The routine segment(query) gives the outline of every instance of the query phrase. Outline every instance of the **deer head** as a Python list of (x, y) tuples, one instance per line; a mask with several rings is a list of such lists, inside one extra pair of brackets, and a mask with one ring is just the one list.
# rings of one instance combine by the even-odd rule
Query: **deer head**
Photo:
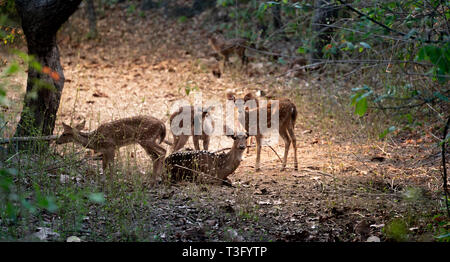
[(246, 141), (249, 136), (247, 132), (243, 133), (244, 132), (239, 132), (241, 133), (230, 135), (227, 136), (231, 138), (234, 140), (233, 145), (231, 151), (235, 150), (244, 152), (243, 151), (246, 149), (247, 145)]
[(79, 133), (85, 126), (85, 119), (82, 123), (78, 124), (74, 127), (72, 127), (64, 123), (62, 123), (64, 130), (62, 135), (56, 140), (56, 144), (62, 144), (75, 141), (74, 140), (75, 136), (79, 135)]

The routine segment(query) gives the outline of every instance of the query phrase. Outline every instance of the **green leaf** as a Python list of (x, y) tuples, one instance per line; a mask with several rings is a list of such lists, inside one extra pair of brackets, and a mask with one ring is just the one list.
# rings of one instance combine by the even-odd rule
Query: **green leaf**
[(407, 39), (412, 38), (410, 37), (417, 33), (417, 30), (414, 28), (412, 29), (408, 32), (409, 33), (405, 35), (404, 38), (405, 39)]
[(368, 49), (372, 48), (371, 47), (371, 46), (365, 42), (360, 42), (359, 44), (365, 48)]
[(104, 194), (100, 192), (98, 193), (90, 193), (88, 196), (89, 200), (96, 203), (103, 203), (105, 201)]
[(434, 93), (434, 96), (445, 102), (449, 102), (449, 101), (448, 97), (447, 97), (439, 92), (438, 91)]
[(39, 207), (47, 209), (50, 212), (55, 212), (58, 208), (55, 202), (55, 198), (51, 196), (46, 196), (48, 197), (38, 197), (38, 199), (37, 203)]
[(282, 64), (283, 65), (287, 64), (286, 60), (285, 60), (281, 57), (278, 58), (278, 63)]
[(450, 233), (446, 233), (448, 234), (441, 235), (435, 238), (438, 238), (436, 239), (450, 238)]
[(416, 57), (416, 61), (421, 61), (425, 60), (425, 56), (426, 56), (425, 52), (425, 48), (423, 46), (419, 51)]
[(355, 113), (359, 115), (359, 116), (363, 116), (366, 113), (367, 109), (367, 98), (365, 97), (361, 97), (357, 99), (355, 107)]
[(441, 146), (445, 143), (449, 143), (450, 141), (450, 133), (448, 134), (447, 134), (446, 138), (439, 143), (439, 146)]
[(300, 47), (297, 48), (296, 52), (300, 54), (305, 54), (306, 53), (306, 49), (305, 48), (300, 46)]
[(383, 131), (379, 136), (380, 139), (382, 139), (386, 137), (386, 135), (390, 133), (395, 131), (396, 129), (396, 127), (394, 126), (392, 126), (388, 128)]
[(11, 75), (15, 73), (19, 70), (19, 65), (15, 62), (9, 66), (5, 71), (6, 76), (7, 75)]

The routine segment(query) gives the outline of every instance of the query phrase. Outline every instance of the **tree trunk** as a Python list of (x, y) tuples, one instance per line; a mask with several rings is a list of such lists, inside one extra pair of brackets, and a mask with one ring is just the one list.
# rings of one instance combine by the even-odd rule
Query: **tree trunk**
[(14, 136), (51, 135), (54, 129), (56, 117), (64, 84), (64, 78), (63, 69), (60, 62), (60, 57), (59, 50), (56, 43), (56, 33), (63, 23), (74, 13), (81, 1), (82, 0), (16, 0), (15, 2), (18, 13), (22, 21), (22, 27), (26, 38), (28, 49), (28, 54), (34, 56), (36, 60), (42, 66), (43, 70), (37, 70), (30, 64), (28, 68), (28, 75), (26, 93), (22, 114)]
[(274, 29), (275, 30), (277, 30), (281, 28), (282, 27), (281, 10), (281, 4), (275, 4), (272, 8), (273, 23)]
[(88, 37), (89, 39), (98, 37), (97, 36), (97, 25), (96, 23), (97, 19), (95, 10), (95, 6), (93, 0), (87, 0), (86, 4), (86, 11), (89, 23), (89, 30)]
[(322, 51), (323, 47), (331, 41), (331, 35), (334, 30), (330, 27), (324, 26), (324, 24), (333, 24), (338, 16), (339, 11), (340, 7), (336, 5), (332, 4), (328, 4), (327, 1), (321, 0), (316, 0), (314, 4), (315, 12), (311, 22), (311, 27), (314, 34), (317, 34), (313, 37), (312, 50), (310, 54), (310, 62), (314, 63), (318, 61), (323, 58), (323, 53)]

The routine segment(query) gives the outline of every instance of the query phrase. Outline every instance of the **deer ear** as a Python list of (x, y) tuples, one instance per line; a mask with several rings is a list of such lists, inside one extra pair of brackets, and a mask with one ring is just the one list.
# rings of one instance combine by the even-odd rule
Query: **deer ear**
[(64, 131), (65, 132), (72, 131), (72, 127), (71, 127), (63, 122), (62, 124)]
[(234, 93), (230, 92), (226, 94), (227, 100), (230, 100), (235, 101), (236, 99)]
[(86, 121), (84, 119), (83, 122), (82, 122), (75, 126), (75, 129), (80, 130), (82, 130), (85, 126)]
[(204, 114), (205, 113), (208, 113), (214, 109), (216, 107), (213, 105), (211, 106), (210, 106), (205, 109), (203, 109)]
[(254, 94), (251, 92), (247, 93), (244, 97), (244, 101), (252, 100), (256, 98)]
[(210, 106), (208, 107), (203, 109), (202, 112), (202, 118), (203, 118), (211, 112), (214, 108), (214, 106)]
[(236, 138), (235, 134), (231, 134), (233, 135), (225, 135), (228, 137), (234, 139), (232, 140), (236, 140)]

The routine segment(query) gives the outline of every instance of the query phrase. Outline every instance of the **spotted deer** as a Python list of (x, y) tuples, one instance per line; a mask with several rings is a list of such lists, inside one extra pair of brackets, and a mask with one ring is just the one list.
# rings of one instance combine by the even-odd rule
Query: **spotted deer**
[[(295, 123), (298, 113), (295, 104), (286, 98), (279, 98), (278, 103), (279, 127), (278, 131), (285, 144), (285, 149), (281, 171), (285, 170), (290, 144), (292, 143), (294, 151), (294, 166), (295, 170), (298, 170), (297, 150), (296, 145), (296, 139), (294, 131)], [(245, 102), (253, 100), (256, 108), (245, 108), (244, 112), (239, 112), (239, 114), (244, 114), (246, 118), (239, 118), (239, 120), (247, 132), (250, 132), (250, 116), (252, 115), (252, 111), (256, 111), (257, 123), (260, 123), (259, 118), (260, 111), (259, 108), (259, 101), (253, 93), (248, 93), (241, 99)], [(258, 172), (260, 169), (261, 142), (264, 135), (258, 124), (257, 124), (256, 131), (256, 146), (257, 152), (255, 168)], [(269, 102), (262, 112), (268, 112), (262, 114), (267, 116), (268, 129), (270, 128), (271, 118), (275, 112), (272, 112), (271, 105)], [(227, 95), (227, 99), (236, 102), (237, 99), (234, 93), (228, 91)]]
[(238, 167), (242, 159), (243, 152), (245, 151), (248, 134), (242, 133), (238, 134), (229, 135), (234, 141), (230, 150), (225, 153), (215, 153), (203, 150), (201, 151), (183, 151), (173, 153), (165, 159), (165, 165), (171, 182), (175, 182), (183, 180), (211, 183), (212, 184), (225, 184), (229, 185), (230, 183), (227, 177), (233, 173)]
[(164, 139), (166, 135), (166, 128), (164, 123), (158, 119), (150, 116), (136, 116), (134, 117), (125, 118), (102, 124), (96, 130), (89, 132), (81, 132), (85, 125), (85, 121), (73, 127), (63, 123), (64, 133), (56, 140), (56, 144), (62, 144), (72, 142), (78, 143), (87, 148), (92, 149), (97, 152), (102, 153), (102, 165), (105, 173), (108, 167), (110, 172), (114, 172), (114, 166), (115, 150), (126, 145), (137, 143), (143, 147), (148, 155), (150, 155), (153, 161), (153, 177), (160, 176), (162, 169), (166, 150), (159, 145)]
[[(214, 121), (208, 116), (213, 107), (203, 108), (198, 108), (197, 113), (194, 106), (182, 106), (170, 116), (169, 120), (171, 128), (170, 129), (174, 138), (171, 151), (173, 152), (177, 151), (184, 147), (188, 140), (190, 136), (192, 136), (195, 149), (200, 151), (199, 140), (203, 140), (203, 149), (208, 150), (210, 139), (208, 132), (212, 131), (214, 125)], [(190, 122), (191, 127), (190, 134), (183, 134), (175, 135), (173, 130), (172, 123), (177, 116), (183, 117), (181, 114), (189, 114), (191, 123)], [(200, 135), (194, 134), (195, 122), (196, 117), (198, 124), (202, 125), (202, 134)], [(182, 128), (184, 124), (181, 120), (178, 127)]]
[(223, 36), (216, 36), (213, 34), (208, 35), (208, 41), (211, 46), (219, 55), (223, 57), (223, 69), (224, 71), (226, 66), (229, 62), (229, 57), (234, 54), (238, 55), (241, 60), (241, 67), (248, 64), (248, 58), (245, 54), (245, 51), (248, 47), (255, 48), (255, 45), (249, 42), (249, 40), (242, 38), (237, 38), (225, 40)]

